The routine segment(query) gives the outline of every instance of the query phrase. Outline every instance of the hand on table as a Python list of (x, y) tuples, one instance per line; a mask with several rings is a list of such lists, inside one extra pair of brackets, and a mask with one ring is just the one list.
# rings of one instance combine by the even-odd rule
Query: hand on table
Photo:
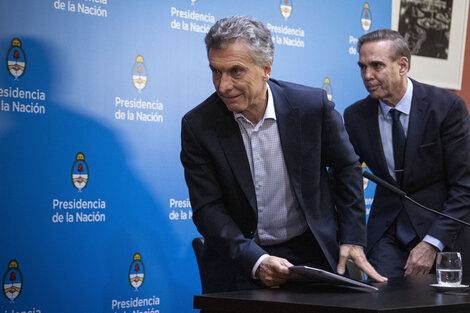
[(349, 260), (353, 261), (361, 270), (371, 278), (378, 282), (386, 282), (387, 278), (380, 275), (376, 271), (368, 261), (363, 250), (362, 246), (346, 244), (342, 244), (340, 247), (340, 254), (337, 269), (338, 274), (343, 275), (345, 272), (346, 262)]

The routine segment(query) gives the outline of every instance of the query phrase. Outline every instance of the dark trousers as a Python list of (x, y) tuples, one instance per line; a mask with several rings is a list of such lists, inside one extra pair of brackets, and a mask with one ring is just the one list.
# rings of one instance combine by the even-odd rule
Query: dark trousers
[(404, 268), (410, 252), (416, 245), (419, 242), (417, 237), (407, 245), (405, 245), (398, 240), (395, 235), (395, 228), (393, 224), (366, 254), (369, 262), (376, 270), (380, 275), (387, 277), (403, 277), (404, 273)]

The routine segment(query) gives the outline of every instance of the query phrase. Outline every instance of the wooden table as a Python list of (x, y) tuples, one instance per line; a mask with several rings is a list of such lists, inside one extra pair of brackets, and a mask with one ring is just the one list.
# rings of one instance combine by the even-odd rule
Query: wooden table
[(454, 313), (470, 313), (470, 296), (467, 292), (453, 293), (444, 293), (436, 291), (429, 285), (435, 283), (435, 275), (426, 275), (428, 276), (390, 279), (388, 283), (373, 284), (380, 289), (375, 292), (366, 292), (342, 287), (311, 284), (286, 288), (272, 289), (249, 290), (199, 295), (194, 297), (194, 309), (201, 309), (203, 313), (286, 313), (310, 312), (315, 313), (330, 313), (334, 312), (349, 313), (368, 312), (394, 313), (398, 312), (435, 313), (449, 312)]

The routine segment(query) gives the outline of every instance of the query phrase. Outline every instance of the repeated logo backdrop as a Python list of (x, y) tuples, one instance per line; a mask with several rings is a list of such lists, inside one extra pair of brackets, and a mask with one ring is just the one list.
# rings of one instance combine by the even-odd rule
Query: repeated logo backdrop
[[(3, 295), (0, 301), (0, 312), (10, 313), (81, 312), (151, 313), (158, 312), (192, 312), (192, 296), (201, 291), (198, 271), (191, 245), (192, 238), (199, 236), (192, 222), (192, 212), (180, 162), (180, 121), (183, 114), (201, 102), (213, 92), (203, 39), (206, 32), (220, 18), (232, 15), (251, 15), (260, 19), (271, 31), (276, 46), (272, 77), (325, 89), (340, 111), (366, 94), (357, 67), (356, 40), (367, 31), (390, 27), (391, 1), (328, 1), (294, 0), (230, 1), (190, 0), (157, 1), (71, 0), (2, 0), (0, 4), (0, 58), (4, 59), (0, 74), (0, 272)], [(366, 201), (369, 208), (374, 187), (365, 180)]]

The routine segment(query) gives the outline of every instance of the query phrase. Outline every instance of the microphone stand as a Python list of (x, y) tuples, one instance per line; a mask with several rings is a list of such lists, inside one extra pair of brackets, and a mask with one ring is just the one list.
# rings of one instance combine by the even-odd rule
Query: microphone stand
[(405, 199), (418, 206), (428, 211), (444, 217), (450, 219), (466, 226), (470, 227), (470, 223), (461, 220), (451, 216), (438, 211), (434, 210), (423, 205), (411, 198), (402, 190), (382, 179), (366, 171), (363, 171), (363, 176), (368, 179), (383, 187)]

